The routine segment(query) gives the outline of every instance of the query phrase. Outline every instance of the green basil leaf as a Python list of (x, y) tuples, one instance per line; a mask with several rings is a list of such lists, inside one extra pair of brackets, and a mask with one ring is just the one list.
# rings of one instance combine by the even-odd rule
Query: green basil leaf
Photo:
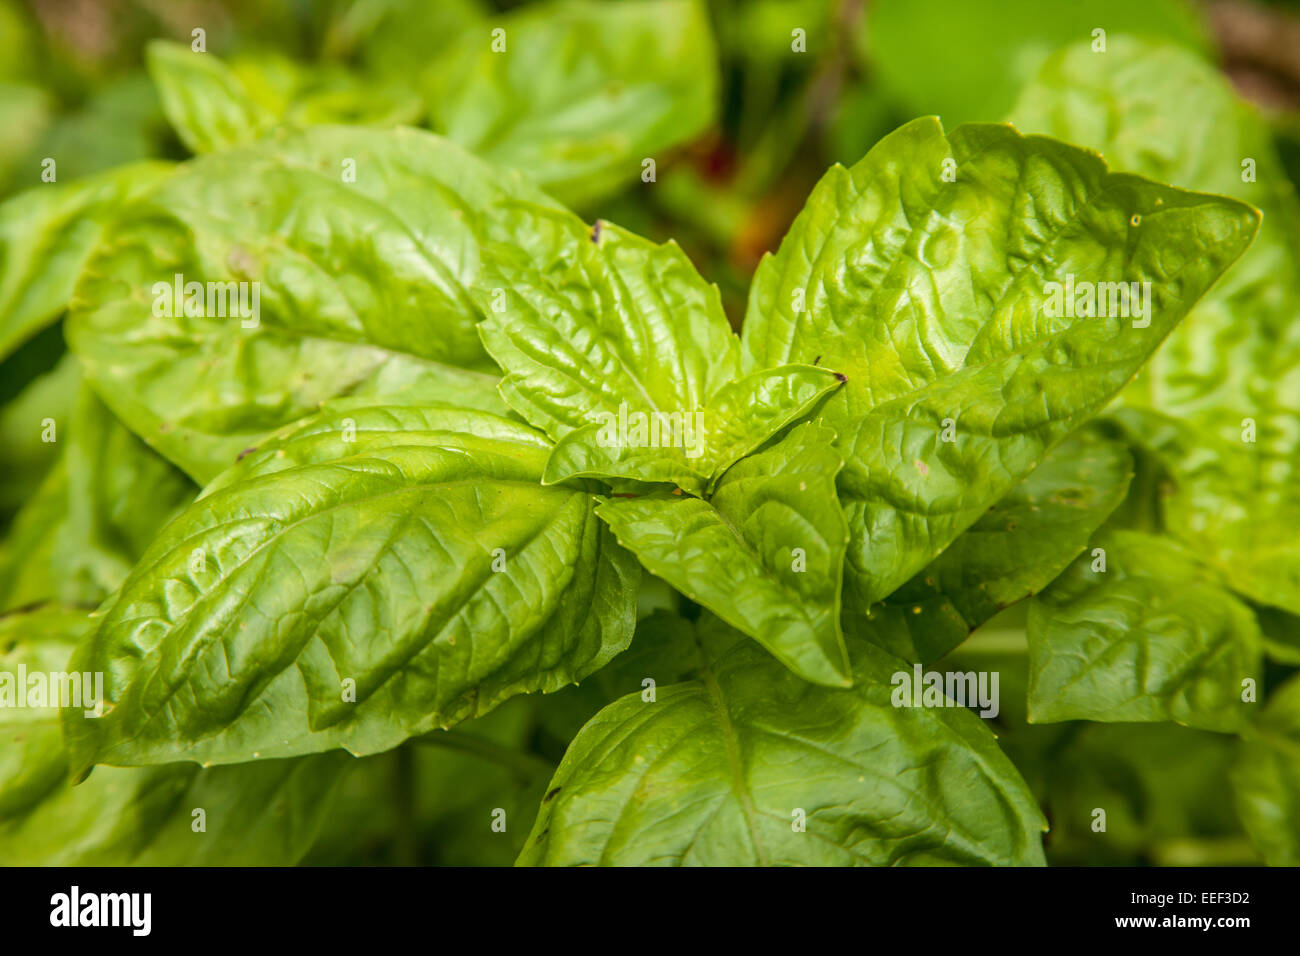
[(766, 442), (786, 426), (808, 414), (819, 401), (839, 385), (843, 377), (824, 369), (793, 365), (754, 373), (723, 385), (709, 401), (707, 407), (695, 413), (669, 413), (662, 417), (648, 416), (641, 434), (635, 415), (609, 412), (606, 419), (568, 432), (557, 443), (547, 465), (543, 481), (552, 483), (576, 477), (625, 478), (647, 482), (673, 482), (694, 493), (711, 492), (727, 468)]
[[(319, 126), (297, 133), (280, 132), (254, 144), (189, 161), (152, 196), (126, 211), (88, 266), (68, 328), (69, 340), (99, 393), (133, 430), (200, 481), (207, 482), (268, 433), (316, 411), (324, 401), (344, 394), (380, 401), (450, 400), (497, 411), (496, 371), (474, 331), (480, 317), (467, 292), (478, 280), (481, 240), (507, 237), (493, 209), (506, 196), (547, 204), (544, 195), (429, 133)], [(199, 283), (196, 297), (174, 294), (176, 281)]]
[[(197, 495), (195, 487), (183, 474), (149, 448), (110, 413), (89, 388), (81, 386), (69, 421), (53, 421), (53, 434), (64, 453), (17, 515), (0, 554), (0, 611), (52, 601), (70, 605), (94, 606), (121, 584), (158, 531)], [(38, 419), (28, 424), (34, 431), (43, 428)]]
[(119, 205), (147, 191), (167, 174), (168, 164), (149, 162), (127, 166), (68, 184), (51, 183), (33, 187), (0, 204), (0, 359), (5, 358), (37, 332), (60, 317), (69, 304), (77, 278), (88, 257), (105, 232), (106, 224)]
[(615, 6), (593, 0), (569, 0), (533, 6), (461, 34), (460, 40), (428, 69), (425, 94), (435, 127), (461, 145), (498, 164), (526, 172), (557, 198), (569, 203), (591, 203), (642, 175), (644, 159), (662, 161), (666, 150), (699, 134), (711, 123), (716, 112), (717, 82), (716, 55), (707, 12), (697, 0), (629, 0)]
[(1261, 715), (1243, 732), (1237, 760), (1231, 773), (1234, 801), (1241, 819), (1253, 842), (1268, 863), (1274, 866), (1300, 866), (1300, 678), (1293, 677), (1270, 696)]
[(890, 679), (909, 665), (866, 643), (853, 642), (855, 684), (852, 690), (821, 688), (802, 681), (750, 644), (705, 621), (700, 630), (707, 663), (702, 679), (659, 689), (653, 703), (633, 694), (602, 710), (573, 741), (551, 783), (519, 863), (534, 865), (780, 865), (1041, 864), (1044, 821), (1022, 779), (975, 715), (960, 708), (894, 707)]
[(566, 210), (511, 203), (500, 211), (512, 243), (491, 246), (484, 277), (476, 289), (486, 320), (478, 327), (486, 348), (506, 372), (500, 389), (508, 404), (557, 441), (581, 426), (599, 421), (598, 412), (616, 414), (621, 401), (641, 411), (689, 411), (703, 407), (707, 398), (737, 376), (739, 344), (724, 315), (717, 287), (705, 282), (676, 243), (656, 244), (602, 220), (590, 228)]
[(158, 90), (163, 110), (182, 142), (194, 153), (206, 153), (254, 141), (275, 125), (275, 117), (259, 103), (255, 102), (230, 68), (212, 53), (198, 52), (175, 42), (155, 40), (146, 47), (146, 60), (150, 74)]
[[(488, 273), (478, 290), (486, 320), (479, 326), (484, 346), (506, 373), (499, 389), (507, 404), (562, 445), (547, 481), (580, 474), (598, 474), (652, 481), (673, 480), (689, 490), (702, 491), (713, 471), (702, 453), (700, 417), (707, 398), (738, 374), (738, 343), (727, 322), (716, 287), (706, 283), (674, 242), (659, 246), (615, 226), (599, 222), (590, 230), (571, 213), (516, 204), (509, 209), (510, 232), (522, 240), (511, 247), (492, 247)], [(613, 432), (610, 443), (603, 439), (602, 428)], [(670, 436), (659, 436), (659, 421)]]
[(803, 679), (830, 686), (850, 684), (849, 665), (839, 624), (843, 555), (848, 533), (836, 498), (834, 480), (841, 461), (831, 446), (834, 433), (811, 422), (796, 427), (779, 443), (729, 468), (710, 500), (658, 493), (641, 497), (608, 499), (597, 508), (597, 514), (609, 524), (621, 544), (633, 552), (647, 569), (756, 640)]
[(1030, 660), (1029, 704), (1031, 721), (1046, 722), (1075, 719), (1103, 721), (1171, 721), (1208, 730), (1235, 731), (1242, 725), (1248, 705), (1243, 700), (1245, 680), (1260, 681), (1260, 633), (1253, 612), (1224, 589), (1215, 574), (1202, 566), (1194, 556), (1167, 538), (1120, 530), (1096, 541), (1103, 553), (1087, 552), (1030, 604), (1028, 632)]
[(708, 447), (714, 460), (714, 470), (710, 490), (730, 465), (753, 452), (787, 426), (809, 414), (816, 404), (844, 381), (844, 375), (812, 366), (790, 365), (752, 373), (725, 384), (709, 400), (707, 410), (712, 428), (706, 432)]
[[(916, 119), (885, 138), (851, 170), (833, 166), (814, 191), (776, 255), (765, 259), (756, 274), (743, 331), (746, 368), (816, 360), (847, 375), (848, 381), (822, 408), (828, 425), (837, 431), (846, 462), (838, 487), (851, 530), (846, 591), (855, 607), (874, 605), (919, 571), (1028, 473), (1051, 448), (1119, 391), (1197, 299), (1248, 246), (1258, 224), (1258, 213), (1233, 199), (1189, 193), (1108, 170), (1097, 155), (1042, 137), (1022, 137), (1007, 125), (965, 125), (946, 136), (937, 119)], [(1105, 316), (1074, 315), (1063, 299), (1074, 283), (1086, 283)], [(1121, 309), (1117, 283), (1137, 283), (1138, 297)]]
[(1086, 47), (1070, 47), (1048, 62), (1012, 111), (1018, 125), (1099, 148), (1117, 168), (1251, 202), (1264, 212), (1259, 235), (1240, 262), (1202, 300), (1123, 395), (1125, 429), (1164, 465), (1174, 483), (1162, 506), (1165, 527), (1214, 564), (1233, 588), (1254, 600), (1300, 613), (1300, 544), (1292, 530), (1300, 520), (1300, 352), (1300, 253), (1294, 237), (1300, 232), (1300, 203), (1272, 144), (1270, 130), (1254, 108), (1241, 101), (1218, 69), (1173, 46), (1118, 37), (1104, 57), (1094, 57)]
[(551, 446), (544, 436), (527, 426), (505, 418), (462, 407), (425, 404), (417, 406), (356, 406), (352, 400), (330, 402), (330, 406), (315, 417), (286, 427), (258, 447), (245, 450), (236, 467), (227, 470), (204, 488), (201, 498), (239, 482), (304, 466), (356, 456), (372, 448), (382, 451), (406, 446), (414, 442), (489, 457), (502, 454), (503, 449), (529, 467), (545, 460)]
[(538, 484), (547, 449), (531, 429), (482, 413), (453, 427), (459, 409), (386, 407), (331, 413), (267, 444), (163, 530), (106, 609), (93, 636), (78, 650), (77, 668), (106, 672), (107, 714), (95, 720), (66, 719), (65, 732), (78, 776), (95, 762), (131, 765), (187, 760), (216, 764), (311, 753), (341, 747), (361, 756), (391, 748), (409, 737), (483, 713), (517, 693), (556, 690), (600, 667), (631, 641), (639, 569), (595, 517), (589, 492)]
[(1093, 430), (1081, 430), (1052, 451), (1035, 470), (956, 539), (937, 559), (864, 615), (846, 606), (844, 618), (846, 630), (906, 659), (928, 663), (938, 660), (964, 641), (972, 631), (1005, 608), (1041, 591), (1084, 549), (1091, 536), (1124, 499), (1133, 474), (1133, 460), (1123, 443), (1106, 439)]
[(506, 372), (500, 391), (509, 405), (558, 443), (543, 479), (550, 483), (576, 477), (624, 478), (646, 482), (672, 482), (697, 495), (710, 489), (725, 468), (807, 413), (844, 378), (811, 364), (764, 370), (739, 378), (739, 343), (727, 323), (716, 287), (705, 282), (675, 243), (656, 245), (618, 227), (598, 221), (592, 230), (570, 213), (516, 205), (511, 208), (512, 233), (523, 240), (513, 248), (495, 246), (478, 295), (487, 318), (479, 328), (486, 348)]

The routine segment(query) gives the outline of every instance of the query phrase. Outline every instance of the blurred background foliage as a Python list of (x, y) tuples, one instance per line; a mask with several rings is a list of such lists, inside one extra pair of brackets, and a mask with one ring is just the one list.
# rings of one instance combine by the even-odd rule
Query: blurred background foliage
[[(1291, 174), (1300, 174), (1300, 26), (1295, 1), (1088, 0), (1057, 4), (1028, 0), (714, 0), (707, 4), (720, 74), (716, 116), (702, 133), (657, 159), (661, 174), (652, 190), (633, 186), (579, 211), (612, 219), (656, 238), (676, 237), (724, 292), (730, 315), (739, 316), (749, 277), (761, 254), (772, 249), (828, 164), (858, 160), (881, 135), (917, 115), (938, 114), (946, 124), (1004, 120), (1021, 87), (1057, 48), (1091, 37), (1091, 30), (1156, 37), (1182, 45), (1223, 67), (1243, 95), (1267, 111)], [(456, 61), (457, 39), (503, 15), (551, 17), (562, 2), (516, 3), (484, 0), (2, 0), (0, 18), (0, 197), (39, 181), (40, 158), (58, 156), (60, 182), (144, 158), (182, 159), (189, 153), (168, 125), (143, 60), (147, 40), (164, 36), (188, 44), (194, 25), (204, 25), (208, 50), (226, 59), (254, 96), (294, 121), (407, 122), (444, 131), (458, 119), (446, 105), (471, 64)], [(711, 49), (688, 50), (697, 84), (709, 87)], [(793, 50), (795, 29), (803, 31), (804, 53)]]
[[(43, 158), (57, 157), (59, 183), (70, 183), (139, 160), (181, 161), (205, 144), (187, 141), (170, 126), (145, 59), (148, 41), (166, 37), (188, 46), (195, 25), (206, 29), (206, 49), (224, 59), (266, 121), (427, 125), (496, 160), (521, 166), (589, 218), (607, 218), (658, 240), (675, 238), (721, 291), (732, 323), (739, 323), (751, 274), (763, 254), (774, 249), (813, 185), (832, 162), (854, 163), (885, 133), (917, 115), (938, 114), (946, 124), (1005, 120), (1024, 85), (1057, 49), (1092, 38), (1093, 30), (1160, 38), (1214, 64), (1266, 120), (1288, 176), (1300, 181), (1300, 11), (1294, 2), (1149, 0), (716, 0), (690, 8), (694, 21), (661, 51), (687, 88), (640, 133), (658, 167), (653, 184), (641, 181), (640, 141), (586, 118), (560, 150), (531, 154), (511, 131), (543, 120), (562, 130), (574, 79), (549, 83), (548, 57), (589, 65), (569, 39), (545, 36), (569, 15), (565, 2), (514, 3), (474, 0), (0, 0), (0, 201), (39, 184)], [(995, 721), (1003, 744), (1038, 794), (1054, 828), (1045, 841), (1051, 862), (1072, 864), (1246, 864), (1260, 861), (1234, 815), (1229, 785), (1234, 738), (1167, 724), (1026, 724), (1023, 610), (1013, 609), (982, 629), (951, 657), (953, 666), (1000, 670), (1004, 711)], [(432, 744), (419, 741), (363, 762), (343, 783), (306, 863), (511, 863), (553, 768), (573, 732), (608, 699), (630, 689), (612, 672), (543, 700), (521, 697)], [(42, 536), (69, 517), (55, 505), (87, 467), (63, 462), (26, 427), (32, 412), (92, 423), (101, 463), (130, 452), (134, 437), (83, 392), (56, 322), (17, 343), (0, 366), (0, 533)], [(139, 547), (129, 514), (110, 513), (68, 593), (27, 595), (91, 605), (119, 581)], [(481, 60), (485, 32), (503, 15), (516, 31), (516, 43), (536, 50), (535, 82), (498, 91)], [(194, 494), (185, 480), (162, 463), (147, 480), (169, 506)], [(505, 840), (485, 826), (484, 807), (507, 807), (513, 823)], [(21, 244), (21, 229), (0, 239), (0, 275)], [(1091, 807), (1111, 807), (1105, 839), (1087, 827)], [(648, 51), (618, 48), (611, 71), (633, 68)], [(1295, 642), (1296, 618), (1274, 611), (1278, 640)], [(615, 124), (618, 89), (597, 89)], [(33, 499), (55, 503), (29, 513), (25, 527), (14, 516)], [(622, 17), (619, 0), (607, 0), (599, 16)], [(1269, 683), (1277, 685), (1292, 669), (1273, 663)], [(24, 586), (7, 581), (0, 561), (0, 593)], [(660, 107), (649, 100), (632, 104), (646, 116)]]

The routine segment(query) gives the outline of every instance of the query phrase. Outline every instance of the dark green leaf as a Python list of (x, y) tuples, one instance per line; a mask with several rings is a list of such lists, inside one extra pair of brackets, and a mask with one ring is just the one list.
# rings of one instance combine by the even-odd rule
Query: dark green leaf
[(825, 689), (803, 682), (734, 632), (706, 623), (701, 634), (709, 662), (702, 679), (659, 689), (654, 703), (632, 694), (602, 711), (576, 737), (551, 783), (520, 863), (536, 865), (819, 865), (1042, 864), (1041, 832), (1046, 826), (1024, 783), (975, 715), (960, 708), (894, 707), (890, 677), (909, 665), (865, 643), (853, 643), (855, 686), (850, 690)]
[(848, 629), (899, 656), (928, 663), (942, 657), (966, 639), (970, 632), (1006, 607), (1041, 591), (1084, 549), (1090, 537), (1123, 499), (1132, 475), (1132, 460), (1122, 443), (1103, 438), (1093, 431), (1080, 431), (1055, 448), (1034, 471), (953, 542), (940, 556), (862, 618), (858, 609), (846, 607), (845, 620)]
[(1094, 541), (1105, 554), (1086, 553), (1031, 603), (1028, 628), (1030, 655), (1029, 716), (1035, 722), (1081, 719), (1109, 721), (1170, 721), (1210, 730), (1233, 731), (1241, 726), (1250, 705), (1244, 701), (1247, 678), (1257, 683), (1260, 677), (1260, 634), (1252, 611), (1224, 589), (1215, 574), (1198, 563), (1196, 557), (1166, 538), (1121, 530)]

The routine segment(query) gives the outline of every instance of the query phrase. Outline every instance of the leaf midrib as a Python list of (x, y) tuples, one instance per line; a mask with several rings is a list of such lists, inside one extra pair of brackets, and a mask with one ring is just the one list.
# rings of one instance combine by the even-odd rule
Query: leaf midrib
[(728, 763), (733, 791), (739, 801), (758, 863), (765, 867), (769, 865), (768, 858), (759, 839), (757, 821), (758, 812), (745, 780), (738, 735), (729, 712), (720, 686), (707, 653), (697, 634), (693, 633), (692, 638), (696, 645), (702, 662), (701, 676), (719, 720), (720, 733), (727, 751)]

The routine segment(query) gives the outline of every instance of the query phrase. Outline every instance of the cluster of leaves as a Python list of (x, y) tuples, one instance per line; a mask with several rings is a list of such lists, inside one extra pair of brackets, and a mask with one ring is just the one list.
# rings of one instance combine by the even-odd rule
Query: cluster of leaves
[[(202, 41), (149, 43), (146, 66), (175, 141), (107, 170), (36, 185), (0, 204), (0, 359), (13, 374), (0, 419), (11, 461), (1, 474), (0, 671), (102, 673), (102, 713), (31, 708), (0, 712), (0, 862), (77, 863), (1024, 864), (1062, 862), (1300, 862), (1300, 595), (1300, 282), (1297, 201), (1264, 122), (1204, 59), (1205, 43), (1177, 6), (1111, 4), (997, 33), (1008, 86), (925, 70), (945, 32), (915, 29), (931, 3), (884, 4), (807, 71), (790, 42), (793, 25), (814, 51), (853, 18), (827, 3), (550, 0), (495, 16), (476, 2), (342, 4), (312, 31), (318, 55), (208, 52)], [(819, 178), (780, 243), (753, 272), (736, 335), (721, 292), (675, 242), (658, 243), (605, 218), (612, 211), (647, 229), (690, 204), (734, 210), (792, 168), (828, 83), (850, 83), (824, 136), (935, 107), (968, 123), (909, 120)], [(961, 707), (896, 707), (893, 678), (916, 665), (1002, 674), (1002, 713), (988, 721)], [(1048, 307), (1051, 283), (1139, 283), (1151, 289), (1146, 317), (1062, 315)], [(703, 419), (698, 448), (612, 445), (601, 432), (628, 409)], [(174, 278), (258, 287), (256, 321), (155, 303)], [(751, 159), (724, 185), (706, 183), (686, 146), (712, 128)], [(1090, 17), (1179, 41), (1112, 35), (1098, 52)], [(682, 219), (704, 248), (736, 222)], [(746, 92), (747, 109), (717, 114), (720, 81)], [(20, 154), (13, 175), (38, 177), (42, 162)]]

